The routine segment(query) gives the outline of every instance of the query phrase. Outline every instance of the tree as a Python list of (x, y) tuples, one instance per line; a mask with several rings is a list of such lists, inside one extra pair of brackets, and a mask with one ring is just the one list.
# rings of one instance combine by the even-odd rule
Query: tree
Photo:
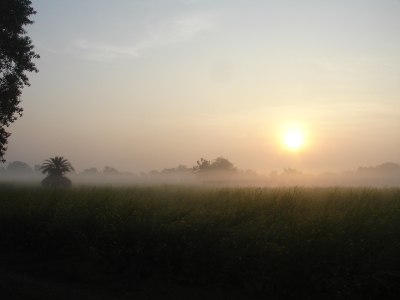
[(201, 158), (200, 161), (197, 161), (197, 166), (192, 166), (192, 171), (199, 179), (203, 180), (203, 183), (212, 184), (228, 184), (233, 180), (237, 179), (239, 172), (237, 172), (237, 168), (227, 159), (223, 157), (219, 157), (211, 161)]
[(161, 172), (161, 173), (166, 174), (186, 173), (191, 172), (192, 170), (192, 169), (187, 167), (186, 165), (180, 164), (179, 163), (178, 167), (174, 168), (164, 168)]
[(100, 173), (98, 169), (94, 167), (88, 169), (85, 169), (83, 172), (83, 174), (91, 175), (95, 175), (100, 174)]
[(64, 176), (67, 172), (75, 171), (71, 164), (67, 160), (62, 157), (55, 156), (57, 157), (45, 160), (43, 164), (40, 169), (41, 169), (43, 174), (47, 173), (47, 177), (41, 181), (43, 186), (47, 186), (56, 187), (60, 186), (63, 187), (70, 187), (72, 184), (71, 180)]
[(192, 168), (192, 172), (195, 173), (204, 173), (206, 171), (210, 170), (211, 162), (205, 159), (201, 158), (200, 161), (197, 161), (197, 166), (193, 166)]
[(361, 165), (358, 169), (359, 172), (373, 172), (387, 174), (398, 172), (400, 172), (400, 165), (396, 163), (390, 162), (386, 162), (386, 163), (373, 167), (372, 166), (368, 167), (361, 167)]
[(192, 172), (195, 173), (202, 173), (210, 171), (227, 171), (231, 172), (233, 171), (237, 171), (237, 168), (227, 159), (222, 157), (218, 157), (212, 162), (202, 158), (201, 159), (200, 161), (197, 161), (197, 166), (193, 166), (192, 168)]
[(115, 175), (120, 174), (120, 172), (114, 168), (112, 167), (106, 166), (103, 171), (103, 174), (110, 175)]
[(302, 172), (295, 169), (289, 168), (284, 168), (284, 170), (281, 175), (282, 176), (291, 177), (296, 176), (298, 176), (302, 175)]
[(221, 157), (219, 157), (215, 159), (210, 166), (211, 168), (211, 170), (220, 171), (235, 171), (237, 170), (235, 166), (234, 168), (233, 162), (232, 164), (228, 159)]
[(26, 163), (19, 161), (15, 161), (8, 164), (7, 171), (15, 173), (27, 173), (32, 172), (32, 168)]
[(27, 0), (0, 0), (0, 161), (5, 162), (4, 156), (7, 149), (8, 139), (11, 134), (4, 129), (17, 119), (17, 115), (22, 116), (23, 109), (20, 107), (22, 88), (30, 85), (25, 72), (39, 72), (32, 60), (40, 57), (32, 50), (34, 47), (30, 38), (24, 34), (28, 32), (22, 27), (35, 23), (28, 18), (36, 13), (31, 6), (31, 1)]

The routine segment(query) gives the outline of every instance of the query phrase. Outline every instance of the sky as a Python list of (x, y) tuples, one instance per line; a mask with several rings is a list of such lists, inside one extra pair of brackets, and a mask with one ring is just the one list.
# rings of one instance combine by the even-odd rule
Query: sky
[[(262, 0), (32, 0), (32, 6), (38, 13), (32, 17), (35, 23), (26, 28), (40, 59), (35, 61), (40, 73), (28, 73), (31, 86), (24, 88), (22, 96), (24, 115), (11, 125), (6, 163), (19, 160), (34, 166), (53, 156), (65, 156), (79, 173), (87, 168), (111, 166), (120, 171), (140, 172), (175, 167), (183, 163), (191, 168), (201, 158), (212, 160), (223, 155), (240, 169), (251, 169), (263, 174), (289, 167), (311, 173), (327, 171), (337, 172), (356, 169), (360, 166), (374, 166), (388, 161), (400, 163), (400, 0), (286, 0), (280, 1)], [(294, 130), (302, 135), (303, 143), (298, 149), (289, 149), (283, 142), (287, 130)]]

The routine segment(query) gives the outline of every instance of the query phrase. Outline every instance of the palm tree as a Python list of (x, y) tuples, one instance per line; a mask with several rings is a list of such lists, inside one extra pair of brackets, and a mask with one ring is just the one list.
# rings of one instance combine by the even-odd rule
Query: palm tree
[(72, 184), (71, 180), (64, 176), (67, 172), (75, 171), (71, 164), (67, 160), (62, 157), (55, 156), (57, 157), (45, 160), (43, 164), (40, 168), (43, 174), (47, 173), (47, 177), (40, 182), (44, 186), (59, 187), (57, 186), (66, 187), (70, 187)]

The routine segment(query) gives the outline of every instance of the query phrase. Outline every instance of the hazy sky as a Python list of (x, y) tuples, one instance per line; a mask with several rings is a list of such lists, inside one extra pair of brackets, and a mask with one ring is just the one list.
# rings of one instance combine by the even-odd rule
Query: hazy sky
[[(33, 6), (37, 13), (33, 18), (35, 24), (26, 27), (40, 59), (35, 61), (40, 73), (29, 75), (31, 86), (23, 89), (24, 115), (9, 128), (12, 133), (6, 157), (8, 162), (20, 160), (33, 165), (53, 156), (65, 156), (79, 172), (90, 167), (102, 168), (107, 165), (122, 171), (140, 172), (185, 164), (191, 167), (202, 157), (210, 160), (220, 156), (227, 158), (241, 169), (250, 169), (267, 174), (274, 169), (280, 171), (287, 167), (313, 172), (326, 171), (339, 171), (391, 161), (400, 163), (400, 0), (343, 0), (337, 1), (309, 0), (212, 0), (32, 0)], [(303, 132), (305, 144), (297, 151), (289, 150), (282, 143), (283, 135), (291, 127)]]

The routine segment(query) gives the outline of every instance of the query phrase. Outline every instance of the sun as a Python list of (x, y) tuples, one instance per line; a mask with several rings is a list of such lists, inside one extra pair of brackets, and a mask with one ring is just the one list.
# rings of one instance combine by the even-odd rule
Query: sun
[(300, 131), (288, 131), (284, 136), (284, 142), (287, 147), (294, 150), (297, 149), (302, 146), (303, 142), (303, 137)]

